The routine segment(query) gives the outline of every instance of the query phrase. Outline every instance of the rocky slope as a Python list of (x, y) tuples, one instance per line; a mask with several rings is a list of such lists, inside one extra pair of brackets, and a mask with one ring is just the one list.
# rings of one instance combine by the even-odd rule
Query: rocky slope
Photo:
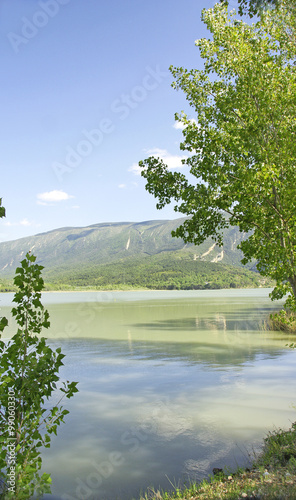
[(78, 270), (83, 267), (107, 264), (137, 257), (146, 257), (178, 251), (189, 252), (193, 260), (213, 262), (240, 266), (241, 253), (236, 247), (243, 237), (237, 228), (230, 228), (225, 232), (223, 248), (217, 247), (211, 239), (196, 247), (186, 244), (180, 239), (171, 237), (171, 231), (180, 225), (184, 219), (159, 220), (140, 222), (103, 223), (84, 227), (74, 227), (62, 228), (13, 241), (0, 243), (0, 277), (9, 277), (13, 275), (16, 267), (29, 250), (37, 257), (37, 262), (43, 265), (51, 275), (65, 271)]

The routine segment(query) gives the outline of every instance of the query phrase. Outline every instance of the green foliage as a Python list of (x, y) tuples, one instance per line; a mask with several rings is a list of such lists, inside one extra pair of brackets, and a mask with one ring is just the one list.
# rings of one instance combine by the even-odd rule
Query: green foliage
[(278, 0), (238, 0), (239, 7), (238, 11), (242, 16), (244, 13), (248, 13), (250, 17), (252, 17), (257, 14), (261, 12), (262, 9), (265, 9), (269, 7), (275, 6), (278, 4)]
[[(241, 15), (248, 14), (251, 18), (255, 15), (260, 15), (261, 12), (269, 8), (273, 8), (279, 5), (279, 0), (238, 0), (238, 13)], [(220, 0), (221, 3), (228, 6), (229, 2), (228, 0)]]
[[(184, 254), (193, 250), (198, 255), (205, 254), (214, 243), (211, 239), (205, 241), (200, 247), (196, 248), (192, 245), (185, 245), (180, 239), (172, 237), (171, 231), (179, 226), (185, 219), (181, 218), (173, 220), (162, 220), (137, 223), (126, 223), (98, 224), (93, 227), (81, 228), (60, 228), (49, 233), (41, 234), (11, 242), (0, 243), (1, 290), (11, 291), (14, 270), (22, 255), (34, 247), (38, 247), (38, 261), (44, 266), (43, 277), (46, 283), (55, 281), (58, 275), (64, 274), (70, 276), (73, 272), (76, 276), (79, 271), (92, 268), (94, 273), (94, 268), (114, 262), (121, 262), (126, 259), (142, 257), (149, 258), (154, 255), (163, 255), (167, 253), (168, 259), (174, 251), (182, 251)], [(230, 227), (223, 236), (223, 263), (242, 267), (241, 261), (242, 253), (235, 247), (245, 236), (236, 228)], [(221, 251), (216, 246), (205, 259), (212, 260)], [(255, 266), (253, 261), (250, 267)]]
[[(266, 326), (268, 330), (282, 331), (290, 333), (296, 333), (296, 316), (295, 312), (293, 312), (286, 310), (281, 310), (275, 313), (270, 314), (268, 321), (266, 322)], [(296, 343), (290, 343), (285, 346), (292, 348), (296, 348)]]
[[(140, 163), (143, 168), (142, 175), (147, 181), (146, 189), (158, 199), (157, 208), (162, 208), (172, 200), (176, 201), (175, 210), (187, 216), (185, 222), (171, 234), (198, 245), (210, 236), (221, 246), (223, 231), (230, 226), (236, 226), (249, 236), (238, 245), (244, 255), (243, 264), (255, 259), (260, 274), (276, 281), (276, 286), (271, 295), (271, 299), (278, 299), (288, 294), (287, 308), (296, 309), (296, 213), (295, 209), (296, 189), (295, 179), (296, 169), (296, 97), (296, 68), (294, 63), (296, 54), (296, 18), (288, 7), (288, 2), (283, 0), (277, 8), (262, 12), (259, 21), (251, 25), (235, 19), (235, 12), (228, 13), (224, 4), (217, 4), (211, 9), (203, 11), (202, 18), (211, 34), (211, 39), (201, 39), (196, 42), (204, 63), (204, 70), (190, 70), (171, 67), (171, 71), (175, 79), (174, 88), (183, 90), (196, 115), (193, 120), (183, 113), (176, 115), (176, 119), (182, 123), (184, 139), (180, 146), (181, 150), (190, 152), (191, 156), (184, 160), (183, 170), (171, 172), (160, 158), (151, 157)], [(191, 182), (195, 176), (196, 184)]]
[(3, 292), (14, 292), (18, 289), (17, 288), (13, 283), (12, 280), (5, 279), (1, 279), (0, 282), (0, 293)]
[(264, 283), (259, 274), (245, 269), (219, 263), (208, 262), (196, 258), (194, 252), (181, 252), (166, 252), (155, 256), (127, 258), (115, 263), (93, 267), (89, 266), (81, 267), (79, 271), (64, 272), (59, 275), (54, 275), (50, 285), (51, 289), (64, 289), (68, 287), (91, 287), (97, 289), (135, 289), (139, 288), (154, 289), (176, 289), (180, 290), (191, 289), (209, 289), (255, 287), (262, 285), (269, 286), (270, 282)]
[[(40, 475), (42, 446), (50, 447), (51, 434), (57, 432), (57, 428), (63, 421), (68, 411), (59, 404), (64, 395), (69, 399), (77, 391), (76, 382), (60, 382), (58, 373), (64, 357), (59, 347), (55, 352), (46, 343), (45, 338), (39, 336), (43, 328), (47, 329), (50, 325), (48, 312), (41, 303), (41, 294), (44, 284), (41, 275), (42, 266), (37, 265), (35, 256), (28, 254), (16, 271), (14, 282), (18, 289), (13, 300), (15, 304), (12, 311), (18, 326), (17, 331), (9, 342), (0, 340), (0, 426), (1, 430), (0, 477), (8, 487), (2, 498), (30, 499), (34, 493), (39, 497), (50, 491), (51, 477), (45, 473)], [(51, 399), (58, 389), (61, 394), (59, 402), (52, 407), (47, 408)], [(7, 320), (2, 317), (1, 330), (6, 326)]]
[(2, 198), (0, 198), (0, 218), (6, 217), (5, 216), (5, 209), (2, 205)]
[[(252, 18), (255, 15), (259, 15), (267, 9), (276, 8), (281, 5), (281, 0), (238, 0), (238, 4), (239, 6), (238, 11), (240, 15), (247, 14)], [(289, 7), (295, 7), (295, 0), (289, 0)], [(219, 0), (224, 4), (228, 5), (228, 0)], [(282, 2), (287, 3), (288, 2)]]
[(287, 467), (291, 466), (291, 472), (296, 472), (296, 422), (294, 422), (289, 430), (287, 431), (280, 429), (275, 432), (270, 432), (264, 441), (264, 445), (263, 452), (257, 462), (258, 466), (262, 465), (272, 467)]

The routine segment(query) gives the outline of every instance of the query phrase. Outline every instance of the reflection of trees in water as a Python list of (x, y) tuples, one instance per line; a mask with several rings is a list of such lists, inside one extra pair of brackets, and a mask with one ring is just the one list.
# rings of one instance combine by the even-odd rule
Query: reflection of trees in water
[[(220, 313), (216, 313), (212, 319), (205, 319), (204, 322), (204, 326), (210, 330), (224, 330), (224, 332), (227, 328), (227, 322), (226, 317), (224, 314)], [(201, 321), (201, 325), (202, 327), (202, 323)]]
[[(114, 358), (132, 359), (164, 362), (171, 361), (175, 361), (190, 365), (203, 364), (203, 370), (222, 367), (239, 367), (246, 363), (255, 361), (258, 357), (263, 355), (265, 359), (272, 359), (281, 357), (285, 351), (275, 346), (270, 345), (264, 346), (260, 345), (244, 344), (234, 336), (229, 337), (229, 332), (223, 332), (223, 336), (224, 342), (209, 343), (189, 342), (160, 342), (162, 341), (133, 340), (131, 330), (127, 335), (127, 340), (116, 340), (86, 339), (83, 341), (91, 344), (90, 350), (98, 359), (107, 355), (111, 355)], [(80, 343), (79, 339), (73, 339), (68, 341), (63, 341), (63, 349), (67, 349), (64, 344)], [(286, 344), (283, 340), (283, 346)]]
[[(173, 319), (156, 320), (149, 322), (133, 324), (129, 334), (129, 346), (131, 342), (131, 331), (136, 330), (151, 331), (155, 332), (159, 331), (162, 339), (166, 331), (169, 339), (164, 342), (155, 335), (149, 340), (133, 342), (134, 352), (145, 357), (153, 359), (182, 359), (183, 362), (225, 366), (230, 365), (238, 366), (248, 361), (255, 360), (258, 355), (263, 355), (268, 358), (273, 358), (282, 356), (286, 338), (282, 337), (283, 349), (272, 343), (273, 333), (258, 330), (259, 325), (262, 315), (254, 316), (254, 307), (249, 310), (245, 308), (239, 318), (237, 313), (227, 314), (219, 312), (206, 317), (199, 314), (192, 317)], [(173, 333), (170, 340), (169, 332)], [(191, 336), (188, 342), (188, 332)]]
[(141, 329), (156, 329), (176, 331), (177, 330), (183, 331), (200, 330), (236, 330), (234, 331), (243, 330), (257, 331), (261, 326), (263, 320), (264, 314), (254, 314), (254, 309), (250, 308), (250, 310), (244, 309), (239, 316), (237, 312), (224, 314), (220, 312), (207, 316), (197, 314), (193, 317), (179, 318), (176, 319), (172, 318), (162, 320), (160, 319), (149, 322), (136, 323), (131, 326)]
[[(190, 335), (190, 340), (186, 339), (182, 340), (182, 331), (176, 340), (170, 338), (169, 331), (175, 331), (171, 326), (170, 322), (166, 321), (163, 329), (163, 324), (150, 324), (150, 328), (155, 330), (155, 334), (148, 340), (146, 334), (144, 341), (134, 337), (135, 329), (129, 327), (126, 331), (126, 339), (121, 340), (113, 339), (78, 338), (58, 340), (58, 345), (62, 345), (65, 352), (81, 351), (85, 348), (94, 354), (98, 359), (108, 355), (115, 358), (132, 359), (139, 359), (163, 362), (164, 361), (180, 361), (186, 364), (203, 364), (205, 369), (215, 367), (239, 367), (245, 363), (255, 361), (260, 355), (267, 359), (280, 358), (285, 352), (286, 336), (281, 336), (281, 343), (282, 347), (272, 343), (272, 333), (241, 330), (228, 328), (230, 321), (220, 315), (214, 328), (205, 330), (205, 320), (198, 320), (198, 326), (195, 318), (187, 320), (188, 329), (191, 333), (194, 329), (197, 335)], [(164, 331), (168, 333), (168, 341), (158, 340), (157, 329), (164, 338)], [(141, 326), (147, 330), (147, 324), (143, 325), (136, 325), (137, 330)], [(55, 344), (54, 339), (50, 342)], [(182, 323), (184, 330), (184, 321)], [(177, 327), (174, 321), (175, 329)]]
[(214, 344), (207, 344), (199, 345), (195, 343), (189, 343), (175, 344), (166, 342), (155, 345), (147, 343), (141, 343), (137, 342), (137, 349), (133, 352), (137, 352), (137, 356), (142, 356), (148, 359), (155, 360), (164, 360), (181, 361), (187, 364), (204, 364), (204, 369), (213, 367), (218, 368), (219, 366), (224, 367), (240, 366), (248, 362), (255, 361), (257, 357), (263, 354), (266, 359), (272, 359), (282, 356), (283, 350), (269, 346), (265, 348), (239, 345), (234, 343), (228, 345)]
[(130, 330), (128, 330), (127, 335), (128, 342), (129, 348), (130, 353), (133, 354), (133, 350), (132, 335)]
[[(65, 333), (65, 325), (70, 320), (80, 334), (67, 335), (70, 342), (88, 341), (100, 357), (100, 351), (114, 355), (137, 358), (164, 360), (181, 360), (188, 364), (199, 364), (221, 366), (238, 366), (248, 361), (252, 361), (259, 355), (270, 357), (280, 357), (289, 338), (281, 334), (280, 345), (273, 341), (278, 340), (272, 332), (259, 331), (260, 322), (266, 317), (271, 310), (270, 305), (259, 301), (256, 307), (253, 300), (246, 304), (243, 299), (232, 302), (207, 301), (203, 304), (197, 302), (177, 301), (127, 303), (109, 304), (85, 303), (81, 311), (77, 305), (68, 304), (66, 309), (59, 304), (55, 310), (56, 329)], [(87, 339), (82, 337), (93, 337)]]

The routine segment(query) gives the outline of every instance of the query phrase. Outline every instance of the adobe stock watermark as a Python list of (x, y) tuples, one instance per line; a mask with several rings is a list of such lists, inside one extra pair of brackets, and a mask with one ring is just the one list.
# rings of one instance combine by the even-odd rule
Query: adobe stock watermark
[(15, 53), (18, 54), (20, 51), (22, 46), (27, 45), (29, 41), (36, 37), (40, 30), (47, 26), (50, 20), (56, 16), (60, 12), (60, 7), (69, 4), (71, 0), (43, 0), (38, 2), (39, 9), (35, 11), (31, 19), (26, 17), (22, 17), (22, 24), (21, 28), (20, 33), (10, 32), (6, 35)]
[(7, 491), (11, 493), (15, 493), (16, 469), (16, 428), (15, 423), (16, 415), (15, 408), (16, 404), (15, 399), (15, 394), (13, 389), (9, 389), (8, 394), (8, 438), (7, 447), (8, 451), (7, 464), (7, 474), (8, 480)]
[[(98, 497), (98, 491), (105, 481), (111, 477), (119, 467), (123, 466), (127, 461), (124, 451), (114, 451), (109, 453), (107, 459), (102, 462), (92, 462), (90, 465), (90, 471), (86, 478), (82, 479), (77, 476), (75, 480), (76, 486), (74, 496), (66, 492), (61, 496), (62, 500), (90, 500)], [(155, 401), (153, 411), (150, 419), (142, 424), (135, 425), (124, 432), (120, 438), (120, 445), (125, 448), (126, 452), (131, 453), (136, 453), (148, 439), (150, 433), (157, 433), (159, 424), (165, 422), (168, 418), (172, 418), (173, 412), (169, 406), (170, 402), (167, 396), (159, 400)]]
[(75, 321), (74, 318), (66, 322), (62, 331), (58, 332), (57, 339), (50, 339), (51, 343), (60, 346), (60, 338), (64, 339), (65, 338), (71, 339), (71, 338), (85, 335), (81, 327), (81, 323), (86, 328), (92, 324), (98, 324), (96, 320), (98, 311), (100, 311), (107, 304), (114, 302), (115, 299), (112, 292), (107, 292), (104, 291), (100, 292), (92, 292), (96, 295), (93, 301), (79, 303), (75, 311), (78, 317), (78, 321)]
[[(65, 174), (70, 174), (82, 163), (84, 159), (90, 156), (94, 151), (98, 147), (102, 144), (104, 137), (114, 132), (116, 127), (114, 119), (105, 117), (100, 120), (97, 128), (89, 130), (83, 130), (81, 133), (81, 138), (75, 146), (68, 146), (66, 150), (66, 154), (63, 162), (53, 162), (52, 168), (59, 182), (62, 182)], [(131, 112), (137, 108), (143, 102), (148, 98), (150, 92), (155, 91), (163, 81), (168, 76), (168, 72), (164, 71), (157, 65), (154, 69), (149, 66), (145, 68), (146, 72), (140, 84), (133, 87), (129, 93), (123, 93), (111, 103), (110, 112), (118, 117), (122, 121), (128, 118)]]

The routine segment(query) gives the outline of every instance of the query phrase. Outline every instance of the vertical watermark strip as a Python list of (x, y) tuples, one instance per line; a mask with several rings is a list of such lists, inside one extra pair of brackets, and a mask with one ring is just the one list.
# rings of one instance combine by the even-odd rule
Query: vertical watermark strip
[(7, 473), (8, 483), (7, 488), (10, 493), (15, 493), (16, 479), (16, 423), (15, 425), (16, 417), (16, 406), (15, 393), (13, 389), (9, 387), (8, 392), (7, 420), (8, 435), (7, 450), (8, 450), (7, 457)]

